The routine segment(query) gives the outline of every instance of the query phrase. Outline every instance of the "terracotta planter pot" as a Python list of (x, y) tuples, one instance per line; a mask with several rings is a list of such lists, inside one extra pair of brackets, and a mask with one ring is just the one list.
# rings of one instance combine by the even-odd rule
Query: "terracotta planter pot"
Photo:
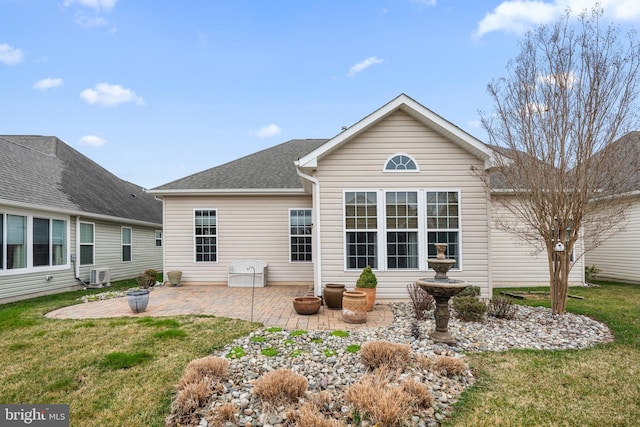
[(294, 308), (297, 313), (303, 315), (312, 315), (318, 312), (322, 302), (322, 299), (319, 297), (295, 297), (293, 301)]
[(343, 293), (342, 310), (343, 322), (357, 324), (358, 323), (365, 323), (367, 315), (366, 302), (366, 294), (358, 291), (346, 291)]
[(366, 294), (367, 304), (367, 311), (372, 311), (375, 303), (376, 297), (376, 288), (360, 288), (356, 287), (356, 291), (364, 292)]
[(342, 303), (343, 293), (345, 290), (345, 285), (341, 284), (327, 284), (324, 288), (323, 295), (326, 306), (330, 309), (342, 309)]

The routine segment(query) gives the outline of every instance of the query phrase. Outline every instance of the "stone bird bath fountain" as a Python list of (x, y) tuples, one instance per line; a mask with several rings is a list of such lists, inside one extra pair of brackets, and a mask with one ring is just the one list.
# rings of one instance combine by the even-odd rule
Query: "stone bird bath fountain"
[(449, 299), (456, 295), (469, 286), (467, 282), (461, 280), (449, 279), (447, 273), (457, 260), (446, 258), (445, 254), (448, 244), (436, 243), (437, 256), (427, 260), (429, 267), (433, 269), (436, 273), (434, 279), (424, 278), (416, 280), (417, 285), (422, 289), (434, 297), (436, 304), (436, 308), (434, 312), (436, 327), (434, 331), (430, 334), (430, 338), (437, 343), (445, 343), (451, 345), (456, 344), (456, 339), (452, 336), (448, 330), (448, 324), (450, 316), (449, 307)]

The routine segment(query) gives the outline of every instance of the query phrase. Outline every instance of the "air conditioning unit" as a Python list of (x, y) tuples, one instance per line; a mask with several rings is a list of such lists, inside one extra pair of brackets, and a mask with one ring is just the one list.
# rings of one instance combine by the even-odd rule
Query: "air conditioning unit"
[(100, 288), (110, 286), (110, 277), (108, 268), (98, 268), (90, 270), (90, 276), (89, 287), (93, 287)]

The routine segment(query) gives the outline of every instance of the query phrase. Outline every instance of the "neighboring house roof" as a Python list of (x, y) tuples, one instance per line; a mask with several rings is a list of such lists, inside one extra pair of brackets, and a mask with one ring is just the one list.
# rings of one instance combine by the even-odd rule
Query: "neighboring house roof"
[(302, 168), (314, 169), (320, 159), (358, 135), (366, 131), (384, 119), (397, 111), (403, 111), (427, 127), (442, 135), (468, 152), (487, 162), (490, 158), (490, 151), (485, 144), (406, 95), (402, 94), (385, 105), (342, 132), (315, 150), (302, 157), (297, 164)]
[(143, 188), (119, 178), (54, 136), (0, 135), (0, 203), (31, 207), (42, 207), (74, 214), (83, 214), (119, 218), (147, 223), (162, 224), (162, 204), (153, 196), (145, 192)]
[(295, 139), (275, 146), (210, 169), (203, 171), (152, 189), (150, 193), (161, 194), (184, 193), (210, 193), (230, 191), (236, 192), (251, 191), (274, 192), (303, 191), (303, 185), (297, 173), (294, 162), (301, 157), (317, 148), (327, 141), (326, 139)]

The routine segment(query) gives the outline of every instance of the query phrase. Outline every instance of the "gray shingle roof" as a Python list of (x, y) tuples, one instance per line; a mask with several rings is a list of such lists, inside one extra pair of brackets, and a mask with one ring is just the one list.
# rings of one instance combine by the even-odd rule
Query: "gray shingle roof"
[(142, 188), (119, 178), (88, 158), (53, 136), (0, 135), (0, 199), (57, 209), (81, 212), (162, 224), (162, 204), (151, 195), (144, 192)]
[(297, 174), (294, 162), (315, 149), (327, 141), (326, 139), (295, 139), (241, 158), (219, 166), (208, 169), (155, 188), (152, 191), (173, 190), (192, 190), (243, 189), (263, 190), (272, 189), (292, 189), (303, 188), (301, 180)]

